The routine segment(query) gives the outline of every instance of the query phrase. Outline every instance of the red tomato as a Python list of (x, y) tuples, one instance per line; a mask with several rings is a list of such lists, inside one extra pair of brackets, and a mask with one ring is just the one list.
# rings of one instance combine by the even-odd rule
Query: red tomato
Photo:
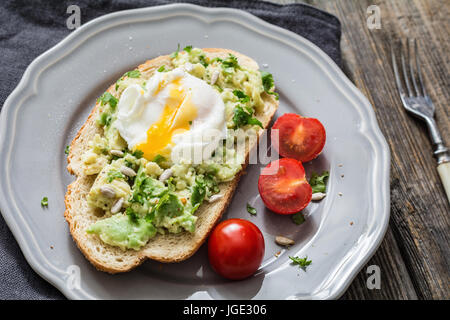
[[(293, 158), (303, 162), (309, 161), (317, 157), (324, 147), (326, 139), (326, 132), (319, 120), (312, 118), (305, 118), (296, 114), (288, 113), (277, 119), (273, 126), (271, 135), (272, 144), (279, 154), (284, 157)], [(278, 139), (276, 138), (274, 129), (278, 129)]]
[(266, 167), (262, 171), (258, 181), (258, 187), (260, 195), (265, 205), (271, 210), (280, 214), (292, 214), (300, 211), (306, 207), (311, 200), (312, 194), (312, 189), (307, 180), (306, 181), (305, 171), (301, 162), (290, 158), (283, 158), (272, 162)]
[(224, 221), (217, 225), (210, 235), (208, 243), (208, 254), (210, 263), (212, 267), (217, 273), (226, 278), (234, 280), (238, 280), (246, 278), (255, 273), (260, 265), (264, 256), (265, 246), (264, 239), (262, 234), (258, 227), (249, 221), (240, 219), (230, 219)]

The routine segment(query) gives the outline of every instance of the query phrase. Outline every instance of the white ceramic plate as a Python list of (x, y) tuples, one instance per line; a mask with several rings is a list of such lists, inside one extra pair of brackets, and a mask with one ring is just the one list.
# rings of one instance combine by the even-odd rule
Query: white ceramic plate
[[(372, 107), (329, 57), (314, 45), (298, 35), (267, 23), (245, 12), (223, 8), (211, 9), (185, 4), (179, 4), (118, 12), (103, 16), (84, 25), (53, 48), (40, 56), (28, 67), (19, 85), (8, 98), (0, 115), (0, 206), (2, 214), (15, 236), (26, 258), (35, 271), (55, 286), (68, 298), (207, 299), (329, 299), (339, 297), (381, 242), (389, 221), (389, 149), (377, 125)], [(177, 264), (164, 265), (150, 260), (132, 272), (113, 276), (95, 270), (73, 243), (63, 216), (65, 187), (74, 179), (67, 173), (64, 149), (84, 122), (95, 100), (108, 86), (125, 72), (148, 59), (174, 51), (178, 43), (200, 47), (230, 48), (250, 56), (273, 73), (280, 99), (280, 107), (276, 116), (291, 112), (320, 119), (327, 131), (327, 142), (322, 155), (306, 166), (307, 172), (329, 170), (328, 195), (322, 202), (311, 204), (306, 210), (308, 217), (304, 224), (297, 226), (288, 218), (266, 211), (258, 195), (257, 182), (260, 166), (250, 166), (224, 218), (239, 217), (253, 221), (265, 233), (266, 255), (262, 266), (255, 276), (243, 281), (230, 282), (220, 278), (210, 269), (204, 245), (190, 260)], [(289, 263), (289, 255), (308, 256), (313, 262), (305, 272)], [(274, 243), (274, 237), (281, 234), (294, 238), (297, 243), (288, 250), (283, 250)], [(245, 209), (248, 201), (258, 209), (258, 216), (250, 216)], [(40, 202), (43, 196), (49, 197), (49, 209), (41, 209)], [(80, 274), (80, 286), (73, 280)], [(273, 255), (281, 250), (280, 257)]]

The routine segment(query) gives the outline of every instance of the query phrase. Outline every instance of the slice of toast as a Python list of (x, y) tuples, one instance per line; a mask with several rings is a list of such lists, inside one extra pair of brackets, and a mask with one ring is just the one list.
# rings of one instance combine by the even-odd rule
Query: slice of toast
[[(186, 259), (193, 255), (203, 243), (230, 203), (239, 180), (244, 171), (248, 161), (249, 149), (255, 146), (251, 144), (246, 152), (246, 160), (242, 170), (235, 177), (232, 181), (220, 184), (220, 193), (223, 197), (212, 203), (204, 202), (195, 213), (198, 217), (195, 233), (184, 232), (176, 234), (157, 235), (138, 251), (132, 249), (124, 250), (107, 244), (101, 241), (98, 236), (86, 233), (86, 229), (93, 223), (101, 219), (102, 215), (98, 210), (90, 207), (87, 202), (87, 196), (96, 176), (88, 176), (83, 173), (81, 156), (89, 148), (88, 143), (96, 134), (103, 134), (102, 129), (96, 125), (99, 107), (98, 102), (70, 145), (70, 152), (67, 159), (69, 173), (76, 175), (76, 180), (69, 185), (65, 197), (66, 210), (64, 215), (69, 225), (71, 235), (78, 246), (88, 260), (99, 270), (111, 273), (126, 272), (139, 265), (148, 258), (163, 262), (178, 262)], [(257, 63), (248, 57), (232, 50), (209, 48), (203, 49), (210, 58), (226, 58), (230, 52), (237, 57), (239, 64), (249, 68), (258, 69)], [(278, 106), (278, 101), (271, 95), (264, 93), (265, 111), (255, 115), (261, 122), (264, 128), (267, 128)], [(150, 77), (160, 66), (171, 63), (169, 56), (161, 56), (146, 62), (138, 67), (139, 70), (144, 77)], [(115, 89), (113, 84), (107, 91), (115, 96)], [(264, 130), (259, 130), (260, 135)]]

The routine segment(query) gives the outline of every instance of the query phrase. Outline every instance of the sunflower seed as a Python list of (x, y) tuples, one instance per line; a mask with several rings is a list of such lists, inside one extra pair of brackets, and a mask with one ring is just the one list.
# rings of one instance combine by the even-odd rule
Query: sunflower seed
[(123, 157), (124, 155), (124, 153), (122, 151), (118, 150), (110, 150), (110, 154), (118, 157)]
[(161, 175), (160, 174), (159, 181), (163, 182), (170, 178), (171, 177), (173, 173), (171, 169), (166, 169), (166, 171), (165, 169)]
[(209, 84), (214, 85), (218, 79), (219, 75), (219, 71), (217, 70), (215, 70), (212, 75), (211, 78), (211, 83)]
[(124, 200), (125, 199), (121, 198), (117, 200), (111, 208), (111, 213), (115, 214), (115, 213), (119, 212), (122, 207)]
[(106, 185), (100, 187), (100, 192), (105, 196), (108, 198), (114, 198), (116, 195), (115, 189), (110, 186)]
[(287, 238), (283, 236), (276, 236), (275, 241), (278, 244), (284, 246), (288, 246), (293, 245), (295, 244), (294, 240)]
[(311, 200), (314, 201), (318, 201), (323, 199), (326, 195), (325, 193), (317, 192), (318, 193), (313, 193), (312, 196)]
[(211, 203), (212, 203), (222, 198), (224, 196), (220, 194), (215, 194), (217, 195), (213, 195), (209, 198), (208, 202)]
[(190, 63), (188, 62), (186, 63), (185, 63), (184, 67), (185, 71), (189, 72), (192, 71), (193, 67), (194, 66)]
[(133, 169), (126, 166), (122, 166), (120, 169), (120, 172), (125, 175), (129, 177), (133, 177), (136, 176), (136, 172)]

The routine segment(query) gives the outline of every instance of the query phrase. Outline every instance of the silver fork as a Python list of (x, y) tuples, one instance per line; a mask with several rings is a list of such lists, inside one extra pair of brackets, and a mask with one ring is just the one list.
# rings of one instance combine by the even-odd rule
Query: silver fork
[[(392, 63), (398, 90), (404, 107), (408, 112), (422, 120), (427, 124), (431, 140), (433, 144), (435, 156), (438, 164), (437, 169), (447, 195), (448, 199), (450, 203), (450, 156), (448, 150), (445, 146), (434, 119), (435, 108), (431, 99), (427, 93), (424, 83), (420, 67), (417, 42), (414, 38), (414, 54), (412, 55), (411, 43), (410, 39), (407, 39), (406, 49), (407, 53), (408, 67), (404, 52), (404, 47), (402, 43), (400, 45), (401, 74), (397, 64), (397, 59), (395, 54), (394, 45), (391, 46)], [(406, 84), (406, 92), (404, 88), (403, 82)], [(401, 73), (404, 76), (402, 81)], [(414, 62), (414, 59), (416, 67), (413, 66)]]

